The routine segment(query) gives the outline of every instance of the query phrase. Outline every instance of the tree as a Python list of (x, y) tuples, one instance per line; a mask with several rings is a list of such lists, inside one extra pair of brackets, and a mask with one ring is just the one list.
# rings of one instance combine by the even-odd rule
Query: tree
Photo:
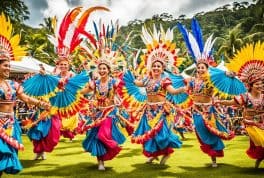
[(24, 42), (27, 46), (29, 52), (31, 56), (36, 58), (43, 62), (52, 64), (54, 63), (55, 53), (54, 47), (47, 38), (47, 35), (50, 34), (50, 35), (53, 34), (52, 23), (52, 19), (50, 18), (44, 18), (44, 23), (42, 23), (39, 25), (43, 28), (37, 29), (28, 29), (27, 32), (28, 35), (25, 36)]
[(29, 17), (30, 11), (29, 13), (28, 8), (22, 0), (1, 0), (0, 7), (0, 12), (2, 12), (8, 16), (11, 20), (12, 22), (16, 22), (23, 23), (25, 19), (26, 20), (30, 18)]
[(226, 38), (218, 38), (221, 44), (219, 49), (217, 53), (218, 56), (224, 56), (225, 59), (231, 58), (235, 54), (235, 50), (240, 48), (243, 44), (243, 39), (240, 38), (241, 32), (240, 28), (241, 24), (238, 24), (236, 27), (229, 31), (229, 34), (224, 37)]

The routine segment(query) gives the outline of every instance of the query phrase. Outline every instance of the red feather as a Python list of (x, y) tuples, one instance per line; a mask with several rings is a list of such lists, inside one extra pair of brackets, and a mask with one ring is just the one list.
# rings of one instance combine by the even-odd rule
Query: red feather
[(78, 15), (81, 11), (81, 7), (77, 7), (72, 10), (67, 12), (67, 13), (64, 17), (61, 23), (59, 31), (58, 42), (59, 46), (63, 46), (63, 42), (65, 38), (67, 32), (70, 25)]
[(111, 11), (107, 8), (102, 6), (94, 6), (96, 7), (92, 7), (86, 10), (81, 17), (77, 25), (78, 28), (82, 30), (84, 30), (87, 23), (88, 19), (90, 15), (93, 11), (98, 10)]
[(96, 40), (92, 34), (78, 28), (79, 29), (77, 29), (79, 33), (81, 33), (89, 39), (90, 41), (94, 46), (94, 47), (98, 47), (96, 45)]

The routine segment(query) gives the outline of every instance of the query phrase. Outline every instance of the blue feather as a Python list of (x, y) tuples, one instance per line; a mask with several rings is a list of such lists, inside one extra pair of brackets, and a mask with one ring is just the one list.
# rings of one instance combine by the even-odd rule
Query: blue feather
[(108, 39), (111, 37), (109, 31), (109, 25), (107, 25), (106, 36), (107, 40)]
[[(172, 82), (172, 86), (177, 89), (178, 88), (185, 86), (184, 79), (182, 76), (173, 74), (169, 72), (165, 72), (163, 77), (168, 77), (170, 78)], [(173, 95), (169, 93), (167, 93), (166, 98), (171, 102), (174, 104), (181, 104), (188, 100), (189, 97), (190, 96), (185, 93), (181, 93), (174, 95)]]
[(113, 38), (114, 33), (115, 29), (113, 25), (112, 26), (111, 33), (110, 37)]
[(217, 91), (223, 94), (231, 95), (231, 96), (243, 94), (246, 92), (246, 88), (244, 84), (241, 81), (234, 77), (230, 77), (225, 74), (225, 71), (223, 71), (219, 69), (210, 67), (209, 70), (211, 84), (217, 89)]
[(99, 39), (99, 35), (97, 26), (95, 22), (93, 21), (94, 30), (95, 30), (97, 42)]
[(177, 23), (177, 26), (179, 30), (182, 34), (187, 47), (189, 50), (190, 55), (191, 53), (192, 59), (195, 61), (193, 62), (197, 62), (194, 60), (196, 59), (193, 51), (192, 48), (191, 44), (189, 39), (188, 32), (184, 26), (185, 25), (180, 24), (182, 23)]
[(28, 79), (23, 82), (24, 92), (30, 96), (39, 97), (47, 95), (55, 90), (55, 89), (58, 85), (59, 81), (59, 78), (55, 76), (49, 75), (45, 75), (37, 74)]
[(141, 102), (145, 102), (147, 99), (147, 94), (145, 88), (139, 87), (134, 84), (134, 81), (135, 79), (131, 71), (127, 71), (124, 75), (123, 80), (125, 84), (125, 86), (124, 86), (127, 90), (128, 95), (132, 96), (136, 101)]
[(198, 21), (196, 19), (192, 19), (191, 26), (193, 34), (199, 46), (200, 52), (202, 53), (204, 48), (203, 39), (202, 31)]

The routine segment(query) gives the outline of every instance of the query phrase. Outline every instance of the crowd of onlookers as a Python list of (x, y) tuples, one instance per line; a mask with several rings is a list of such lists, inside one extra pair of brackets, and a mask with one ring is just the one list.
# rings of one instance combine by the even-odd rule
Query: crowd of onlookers
[[(32, 117), (36, 110), (36, 107), (32, 105), (29, 105), (19, 100), (17, 100), (15, 108), (16, 112), (16, 115), (19, 122), (20, 120), (20, 124), (22, 120), (29, 119)], [(27, 130), (23, 128), (22, 127), (22, 132), (25, 133), (27, 132)]]

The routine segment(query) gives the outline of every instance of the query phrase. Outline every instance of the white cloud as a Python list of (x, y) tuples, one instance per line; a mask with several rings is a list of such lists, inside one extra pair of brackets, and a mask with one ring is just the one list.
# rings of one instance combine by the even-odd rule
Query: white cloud
[[(203, 11), (208, 11), (229, 3), (245, 1), (243, 0), (132, 0), (95, 0), (97, 1), (83, 0), (76, 1), (70, 0), (26, 0), (27, 4), (29, 4), (30, 11), (32, 11), (31, 18), (32, 20), (36, 21), (38, 15), (38, 24), (41, 23), (43, 17), (50, 17), (55, 15), (62, 18), (69, 9), (74, 7), (72, 4), (77, 5), (83, 6), (87, 8), (93, 6), (97, 6), (99, 5), (107, 7), (112, 11), (109, 13), (103, 13), (97, 12), (92, 14), (90, 19), (97, 19), (102, 18), (108, 21), (111, 19), (115, 20), (118, 19), (121, 25), (126, 25), (130, 21), (136, 19), (145, 20), (143, 19), (150, 18), (156, 14), (166, 13), (171, 14), (176, 18), (183, 14), (192, 17), (196, 13)], [(42, 18), (40, 14), (41, 13), (35, 14), (33, 13), (36, 12), (36, 8), (41, 8)], [(29, 24), (35, 25), (35, 22), (29, 22)], [(43, 7), (43, 4), (47, 4), (47, 7)]]
[(68, 4), (65, 0), (46, 0), (48, 5), (48, 8), (43, 11), (44, 18), (45, 17), (51, 17), (55, 16), (60, 17), (62, 18), (70, 8)]

